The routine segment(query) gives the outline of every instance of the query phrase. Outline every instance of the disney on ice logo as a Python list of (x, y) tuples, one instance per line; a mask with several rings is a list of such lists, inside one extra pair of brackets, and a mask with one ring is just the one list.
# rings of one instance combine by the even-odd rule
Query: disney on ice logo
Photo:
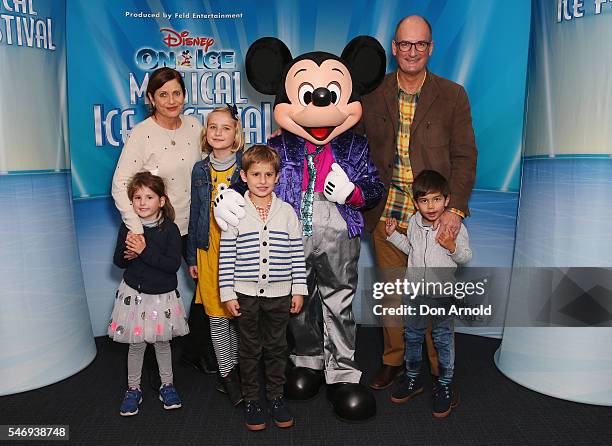
[(143, 71), (149, 71), (161, 67), (167, 67), (184, 70), (202, 69), (217, 70), (230, 70), (236, 68), (236, 56), (234, 50), (210, 49), (216, 43), (214, 38), (202, 36), (190, 36), (190, 31), (184, 30), (179, 32), (169, 28), (161, 28), (162, 40), (167, 48), (160, 50), (149, 48), (142, 48), (136, 52), (136, 63)]
[(193, 46), (203, 47), (204, 51), (207, 51), (215, 42), (214, 38), (208, 37), (189, 37), (190, 32), (186, 30), (179, 32), (169, 28), (162, 28), (159, 32), (166, 33), (162, 40), (168, 47)]

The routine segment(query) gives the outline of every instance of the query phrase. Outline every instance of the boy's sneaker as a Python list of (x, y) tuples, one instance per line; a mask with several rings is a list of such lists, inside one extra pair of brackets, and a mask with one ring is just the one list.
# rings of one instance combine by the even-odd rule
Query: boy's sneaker
[(182, 407), (182, 402), (175, 388), (172, 383), (162, 385), (159, 390), (159, 398), (163, 403), (164, 409), (168, 410), (173, 409), (177, 409)]
[(247, 429), (253, 431), (257, 431), (262, 430), (266, 428), (264, 413), (259, 401), (255, 400), (245, 401), (245, 421)]
[(453, 393), (451, 384), (443, 384), (438, 382), (437, 388), (433, 396), (433, 416), (439, 418), (443, 418), (449, 415), (451, 411), (452, 407), (453, 397)]
[(294, 419), (287, 406), (285, 404), (284, 399), (282, 396), (270, 401), (269, 412), (272, 419), (277, 427), (284, 428), (292, 427), (294, 424)]
[(138, 414), (139, 410), (139, 405), (142, 401), (142, 391), (139, 389), (129, 388), (125, 393), (123, 401), (120, 408), (120, 416), (132, 416)]
[[(451, 408), (454, 409), (459, 405), (460, 401), (460, 393), (457, 382), (454, 378), (451, 387), (451, 393), (452, 399), (451, 404)], [(439, 382), (439, 377), (435, 375), (431, 374), (432, 388), (432, 394), (436, 394), (438, 390)]]
[(420, 377), (420, 375), (415, 378), (412, 378), (405, 374), (404, 379), (403, 379), (392, 393), (390, 398), (392, 402), (398, 404), (402, 404), (407, 402), (414, 397), (423, 392), (423, 386)]

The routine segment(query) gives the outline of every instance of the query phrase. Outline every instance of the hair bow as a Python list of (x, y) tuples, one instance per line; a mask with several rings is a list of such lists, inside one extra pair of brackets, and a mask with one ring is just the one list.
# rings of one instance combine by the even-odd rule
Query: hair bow
[(231, 104), (227, 103), (226, 104), (234, 120), (238, 120), (238, 110), (235, 104)]

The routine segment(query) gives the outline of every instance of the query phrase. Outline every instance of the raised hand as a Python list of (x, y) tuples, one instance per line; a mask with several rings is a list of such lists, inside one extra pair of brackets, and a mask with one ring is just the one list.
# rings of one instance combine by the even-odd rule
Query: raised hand
[(355, 188), (355, 184), (351, 182), (345, 172), (337, 163), (332, 163), (331, 170), (326, 177), (324, 187), (324, 196), (330, 201), (340, 204), (344, 204), (349, 196)]
[(395, 230), (397, 226), (397, 220), (394, 218), (387, 218), (385, 224), (385, 230), (386, 234), (388, 237), (392, 235)]

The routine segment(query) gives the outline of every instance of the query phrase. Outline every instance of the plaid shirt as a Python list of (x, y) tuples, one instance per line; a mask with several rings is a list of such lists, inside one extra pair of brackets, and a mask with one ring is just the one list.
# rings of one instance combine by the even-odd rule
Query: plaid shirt
[(398, 78), (398, 123), (397, 148), (394, 160), (394, 167), (388, 196), (385, 208), (381, 217), (383, 221), (389, 218), (396, 218), (400, 227), (407, 228), (409, 218), (413, 215), (416, 210), (412, 197), (412, 189), (413, 175), (409, 159), (410, 127), (415, 113), (421, 86), (417, 92), (410, 94), (401, 89)]
[(261, 207), (256, 205), (254, 205), (260, 217), (263, 222), (266, 222), (267, 219), (271, 208), (271, 199), (270, 201), (265, 207)]

